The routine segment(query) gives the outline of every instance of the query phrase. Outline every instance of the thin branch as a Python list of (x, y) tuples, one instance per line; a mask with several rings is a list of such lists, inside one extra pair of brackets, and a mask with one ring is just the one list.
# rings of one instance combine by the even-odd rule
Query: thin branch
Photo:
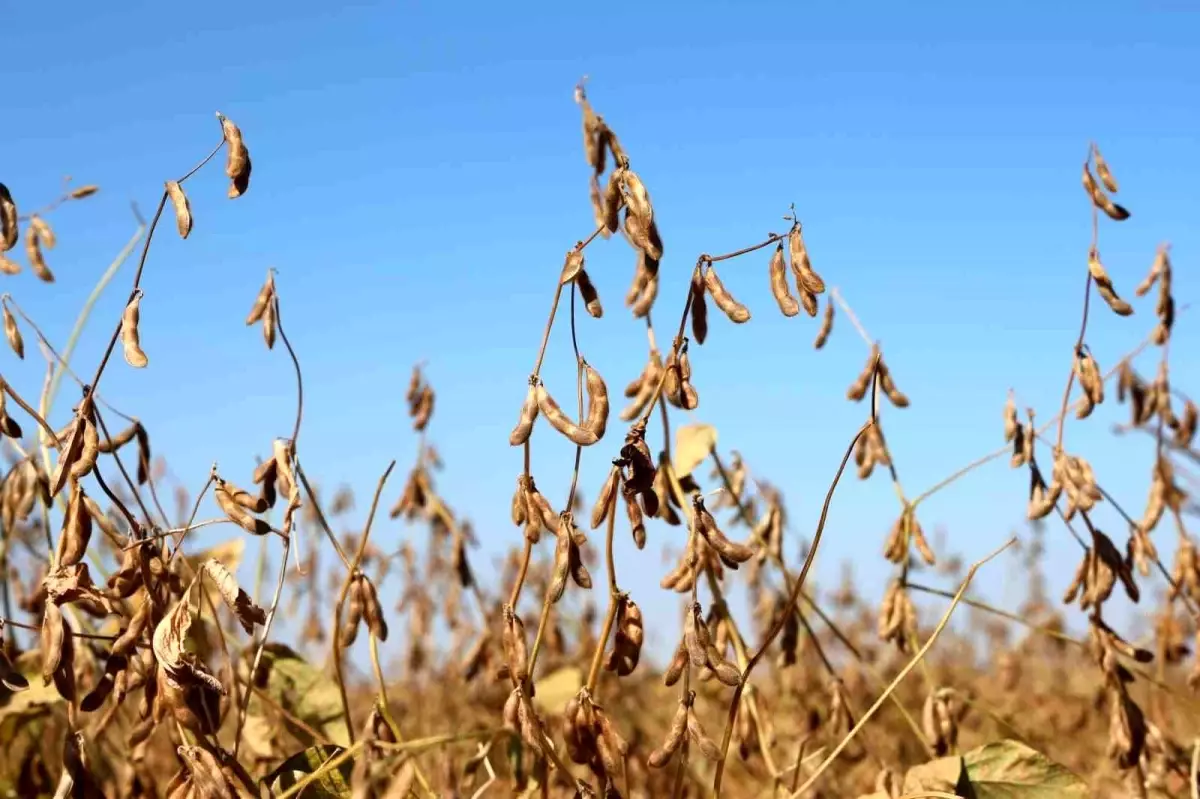
[(790, 799), (798, 799), (814, 784), (882, 705), (888, 696), (907, 676), (924, 657), (947, 625), (954, 610), (970, 585), (978, 569), (1015, 543), (1016, 539), (1012, 538), (1000, 547), (971, 566), (954, 599), (923, 646), (896, 676), (886, 690), (867, 711), (801, 787), (791, 795)]

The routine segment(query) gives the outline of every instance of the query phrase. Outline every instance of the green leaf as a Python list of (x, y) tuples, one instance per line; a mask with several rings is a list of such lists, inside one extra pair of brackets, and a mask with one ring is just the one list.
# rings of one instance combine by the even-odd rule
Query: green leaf
[(681, 426), (676, 431), (676, 436), (673, 468), (677, 476), (681, 479), (692, 472), (715, 448), (717, 440), (717, 429), (710, 425), (697, 423)]
[(568, 665), (538, 679), (536, 683), (536, 692), (533, 698), (534, 707), (545, 714), (558, 714), (562, 712), (567, 702), (578, 693), (583, 684), (583, 674), (580, 668)]
[[(328, 745), (310, 747), (292, 755), (265, 779), (275, 793), (286, 791), (307, 776), (316, 772), (332, 758), (345, 751), (344, 747)], [(318, 778), (306, 786), (302, 794), (307, 799), (349, 799), (351, 795), (350, 783), (353, 759), (349, 757), (335, 768), (324, 770)]]
[[(266, 686), (258, 686), (273, 700), (333, 743), (343, 746), (349, 746), (349, 735), (343, 712), (340, 692), (336, 683), (323, 672), (310, 664), (287, 645), (269, 641), (264, 648), (260, 670), (266, 673)], [(312, 736), (301, 727), (285, 719), (284, 722), (289, 732), (298, 739), (307, 743), (315, 743)], [(251, 703), (251, 710), (261, 714), (267, 713), (256, 696)], [(243, 670), (249, 670), (247, 662)]]
[[(941, 758), (909, 769), (902, 786), (905, 793), (914, 793), (924, 790), (952, 792), (981, 799), (1067, 799), (1090, 796), (1085, 783), (1071, 771), (1024, 744), (1013, 740), (1005, 740), (985, 745), (958, 756)], [(972, 795), (957, 789), (965, 773)]]

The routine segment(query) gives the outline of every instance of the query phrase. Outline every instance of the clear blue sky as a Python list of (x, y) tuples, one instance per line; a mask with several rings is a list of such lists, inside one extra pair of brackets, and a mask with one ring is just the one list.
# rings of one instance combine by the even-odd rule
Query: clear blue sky
[[(449, 466), (439, 482), (447, 498), (474, 520), (488, 551), (498, 551), (518, 538), (506, 517), (521, 454), (507, 445), (564, 250), (592, 229), (574, 83), (588, 73), (590, 98), (620, 136), (653, 195), (667, 252), (657, 319), (676, 320), (696, 253), (728, 251), (760, 240), (796, 202), (816, 268), (847, 297), (884, 350), (913, 407), (885, 413), (887, 434), (910, 495), (1001, 442), (1000, 410), (1010, 385), (1046, 419), (1055, 412), (1076, 331), (1090, 220), (1078, 168), (1092, 137), (1112, 163), (1133, 219), (1101, 228), (1101, 251), (1121, 293), (1131, 296), (1161, 240), (1173, 242), (1178, 296), (1191, 299), (1197, 248), (1200, 10), (1179, 0), (1127, 3), (638, 4), (623, 15), (577, 4), (275, 3), (14, 5), (5, 11), (5, 123), (0, 130), (0, 176), (26, 208), (51, 198), (63, 173), (103, 185), (100, 196), (54, 214), (62, 243), (47, 256), (60, 282), (40, 285), (27, 271), (4, 285), (62, 343), (83, 297), (131, 232), (130, 199), (150, 213), (164, 179), (179, 176), (218, 139), (217, 109), (241, 124), (255, 163), (249, 194), (229, 202), (219, 162), (188, 183), (196, 227), (186, 243), (167, 225), (150, 251), (141, 324), (151, 367), (137, 373), (118, 360), (103, 378), (102, 394), (143, 417), (174, 472), (198, 487), (214, 459), (233, 478), (247, 481), (255, 455), (290, 428), (295, 394), (290, 364), (241, 323), (268, 266), (276, 266), (286, 322), (308, 377), (301, 459), (327, 485), (354, 483), (363, 516), (376, 477), (391, 456), (401, 460), (385, 501), (394, 500), (415, 445), (402, 402), (411, 362), (425, 358), (439, 399), (431, 434)], [(743, 329), (714, 317), (710, 342), (693, 353), (703, 419), (720, 425), (722, 450), (734, 447), (787, 495), (795, 532), (809, 536), (838, 457), (866, 410), (842, 397), (867, 353), (842, 316), (826, 351), (812, 351), (813, 321), (779, 317), (767, 289), (765, 255), (722, 265), (724, 281), (755, 313)], [(1023, 526), (1025, 475), (997, 462), (926, 505), (920, 519), (928, 532), (944, 527), (954, 548), (971, 561)], [(878, 595), (888, 574), (879, 553), (897, 504), (884, 477), (846, 481), (835, 501), (818, 578), (832, 587), (841, 560), (852, 559), (869, 595)], [(620, 304), (634, 266), (630, 248), (618, 238), (588, 249), (588, 265), (607, 308), (603, 321), (581, 320), (581, 347), (617, 392), (643, 365), (645, 332)], [(1066, 443), (1092, 459), (1101, 479), (1138, 513), (1144, 503), (1151, 448), (1115, 443), (1107, 427), (1125, 412), (1105, 406), (1088, 422), (1070, 426)], [(673, 625), (674, 600), (655, 606), (666, 530), (655, 526), (646, 555), (622, 558), (622, 584)], [(1153, 325), (1150, 300), (1128, 321), (1098, 309), (1089, 340), (1104, 369)], [(552, 432), (539, 427), (533, 470), (556, 503), (566, 490), (572, 449)], [(90, 372), (126, 295), (131, 265), (99, 306), (76, 362)], [(552, 338), (545, 377), (553, 392), (569, 397), (574, 374), (564, 325)], [(1078, 550), (1055, 522), (1049, 532), (1055, 591), (1069, 578)], [(586, 453), (583, 483), (591, 500), (620, 436), (615, 423), (605, 442)], [(1024, 591), (1005, 563), (980, 579), (993, 598), (1015, 604)], [(5, 361), (4, 376), (35, 395), (43, 373), (33, 346), (26, 362)], [(1176, 348), (1175, 382), (1195, 389), (1195, 353)], [(375, 535), (386, 546), (409, 534), (385, 519)], [(1119, 517), (1103, 508), (1097, 519), (1121, 541)], [(1196, 336), (1188, 314), (1177, 325), (1180, 342)]]

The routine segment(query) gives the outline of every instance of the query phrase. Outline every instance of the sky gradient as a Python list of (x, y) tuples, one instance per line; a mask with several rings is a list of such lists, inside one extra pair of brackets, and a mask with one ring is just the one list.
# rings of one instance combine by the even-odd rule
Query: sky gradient
[[(1077, 330), (1091, 218), (1078, 174), (1089, 140), (1099, 143), (1120, 181), (1130, 221), (1101, 224), (1100, 250), (1119, 291), (1130, 298), (1160, 242), (1171, 241), (1180, 302), (1195, 296), (1192, 266), (1198, 246), (1199, 10), (1182, 1), (1120, 3), (897, 4), (645, 3), (625, 16), (576, 4), (316, 3), (73, 4), (50, 11), (23, 3), (6, 10), (6, 123), (0, 131), (0, 176), (24, 208), (52, 199), (63, 173), (103, 186), (100, 195), (54, 214), (61, 244), (47, 256), (59, 282), (45, 286), (26, 271), (4, 285), (55, 342), (62, 342), (93, 283), (133, 230), (129, 201), (151, 213), (163, 180), (181, 175), (220, 138), (214, 110), (241, 125), (255, 164), (249, 193), (230, 202), (219, 161), (188, 183), (196, 227), (185, 243), (167, 225), (154, 240), (143, 280), (142, 337), (151, 365), (141, 372), (114, 361), (100, 390), (113, 404), (142, 416), (171, 469), (195, 491), (213, 461), (244, 483), (272, 437), (289, 433), (295, 406), (291, 364), (241, 323), (268, 267), (275, 266), (286, 327), (304, 365), (306, 384), (301, 460), (325, 486), (356, 485), (360, 521), (377, 477), (392, 457), (400, 460), (384, 501), (395, 500), (416, 444), (402, 402), (411, 363), (423, 358), (439, 399), (430, 435), (448, 465), (438, 482), (448, 502), (472, 519), (488, 554), (519, 539), (506, 517), (521, 453), (507, 445), (565, 250), (593, 229), (574, 84), (586, 74), (592, 103), (615, 130), (652, 194), (667, 253), (655, 316), (661, 334), (678, 319), (695, 255), (739, 249), (787, 226), (780, 218), (795, 202), (817, 270), (844, 294), (883, 351), (912, 408), (885, 411), (884, 424), (905, 490), (912, 496), (1002, 442), (1001, 410), (1008, 387), (1045, 420), (1056, 414)], [(795, 536), (809, 536), (841, 453), (867, 411), (843, 398), (868, 351), (842, 315), (825, 350), (813, 352), (814, 320), (781, 318), (767, 290), (767, 251), (721, 265), (722, 279), (755, 317), (738, 329), (714, 313), (710, 342), (691, 351), (702, 405), (692, 418), (719, 426), (721, 451), (740, 450), (751, 469), (785, 491)], [(1026, 475), (999, 460), (924, 505), (921, 524), (969, 562), (1025, 530)], [(849, 475), (835, 498), (816, 579), (829, 588), (850, 559), (868, 597), (878, 597), (889, 575), (881, 544), (899, 508), (880, 472), (865, 484)], [(618, 236), (588, 248), (587, 263), (607, 310), (602, 321), (580, 316), (580, 346), (616, 394), (645, 362), (644, 325), (621, 306), (635, 259)], [(1067, 425), (1066, 447), (1091, 459), (1103, 484), (1136, 514), (1144, 505), (1153, 448), (1113, 438), (1108, 428), (1127, 413), (1106, 403), (1089, 421)], [(642, 556), (620, 535), (622, 586), (671, 626), (676, 602), (658, 591), (661, 546), (682, 536), (657, 525)], [(1096, 305), (1088, 340), (1103, 369), (1137, 344), (1154, 324), (1152, 298), (1125, 321)], [(559, 504), (569, 481), (572, 447), (539, 424), (533, 466), (540, 488)], [(120, 311), (133, 269), (130, 262), (98, 305), (75, 360), (89, 374)], [(550, 343), (543, 378), (559, 398), (571, 396), (574, 370), (564, 313)], [(1024, 597), (1024, 581), (1008, 559), (980, 575), (981, 591), (1009, 607)], [(1046, 531), (1054, 592), (1068, 580), (1080, 552), (1059, 523)], [(605, 441), (585, 453), (582, 486), (590, 503), (622, 433), (613, 423)], [(4, 377), (36, 397), (44, 366), (33, 356), (4, 361)], [(1195, 387), (1195, 347), (1173, 350), (1175, 384)], [(373, 535), (387, 549), (412, 532), (383, 519)], [(1123, 542), (1121, 518), (1102, 505), (1096, 521)], [(1176, 340), (1195, 338), (1195, 319), (1181, 315)], [(60, 401), (53, 423), (66, 423), (70, 402)], [(1158, 533), (1164, 556), (1172, 550), (1166, 525)]]

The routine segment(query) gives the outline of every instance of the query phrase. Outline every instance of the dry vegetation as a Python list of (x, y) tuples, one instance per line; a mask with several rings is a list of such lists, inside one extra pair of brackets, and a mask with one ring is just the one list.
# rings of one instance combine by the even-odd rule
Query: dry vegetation
[[(183, 491), (172, 514), (161, 505), (163, 470), (144, 425), (105, 402), (99, 388), (106, 370), (147, 365), (138, 330), (141, 276), (163, 212), (170, 205), (182, 238), (192, 230), (186, 180), (224, 150), (231, 200), (249, 190), (251, 161), (238, 127), (220, 115), (221, 141), (199, 165), (166, 187), (144, 239), (127, 306), (98, 365), (85, 381), (68, 364), (74, 341), (59, 351), (7, 293), (3, 299), (5, 334), (17, 359), (34, 339), (49, 368), (39, 397), (2, 383), (0, 424), (12, 457), (0, 490), (4, 570), (0, 783), (8, 796), (197, 797), (667, 797), (1195, 795), (1198, 668), (1189, 650), (1200, 602), (1200, 562), (1184, 521), (1197, 510), (1180, 481), (1195, 481), (1197, 406), (1169, 382), (1168, 359), (1176, 310), (1168, 248), (1161, 247), (1136, 295), (1155, 297), (1135, 314), (1100, 261), (1100, 231), (1130, 216), (1113, 198), (1119, 187), (1097, 147), (1089, 146), (1082, 177), (1094, 235), (1078, 269), (1086, 284), (1078, 339), (1060, 343), (1066, 374), (1061, 406), (1039, 416), (1002, 397), (1004, 445), (915, 496), (902, 487), (884, 431), (909, 404), (884, 356), (842, 297), (813, 267), (795, 208), (782, 230), (733, 253), (698, 255), (677, 326), (665, 335), (651, 323), (664, 249), (647, 186), (611, 127), (578, 89), (596, 228), (566, 253), (551, 305), (510, 446), (524, 454), (512, 501), (513, 547), (496, 583), (480, 580), (471, 560), (476, 536), (435, 483), (443, 465), (428, 438), (436, 396), (418, 367), (406, 397), (420, 446), (390, 514), (428, 532), (428, 547), (382, 551), (369, 537), (382, 495), (395, 494), (392, 462), (379, 479), (362, 533), (338, 538), (330, 524), (355, 502), (347, 491), (323, 502), (304, 469), (302, 363), (284, 332), (282, 291), (269, 272), (246, 321), (295, 365), (298, 399), (289, 437), (259, 442), (265, 455), (251, 475), (213, 471), (193, 498)], [(754, 336), (709, 317), (744, 325), (766, 297), (733, 298), (717, 273), (727, 267), (760, 269), (780, 313), (811, 325), (820, 350), (843, 317), (864, 341), (865, 362), (846, 395), (864, 407), (815, 520), (790, 519), (781, 495), (736, 455), (719, 454), (710, 425), (671, 426), (672, 409), (695, 409), (707, 380), (701, 348), (709, 334)], [(997, 609), (965, 597), (976, 568), (930, 546), (920, 522), (922, 502), (981, 466), (1005, 458), (1030, 478), (1026, 509), (1034, 533), (1021, 552), (1029, 593), (1020, 607)], [(852, 582), (816, 596), (805, 583), (846, 467), (891, 484), (897, 518), (879, 548), (894, 570), (880, 607), (865, 606)], [(632, 247), (636, 269), (625, 304), (647, 329), (647, 351), (628, 358), (627, 406), (610, 421), (610, 390), (583, 354), (588, 338), (575, 309), (599, 319), (603, 307), (585, 267), (585, 251), (617, 233)], [(1127, 513), (1123, 488), (1092, 472), (1082, 438), (1065, 436), (1112, 394), (1130, 409), (1128, 445), (1153, 453), (1152, 491), (1140, 516)], [(612, 539), (629, 533), (640, 550), (655, 525), (674, 526), (685, 545), (654, 597), (623, 591)], [(23, 241), (28, 267), (49, 282), (50, 212), (97, 191), (83, 186), (27, 217), (0, 184), (3, 252)], [(541, 419), (577, 446), (572, 481), (561, 505), (541, 493), (531, 469), (531, 433)], [(1044, 594), (1042, 535), (1073, 535), (1082, 555), (1072, 586), (1060, 603)], [(1089, 324), (1137, 324), (1152, 317), (1147, 338), (1105, 373), (1088, 344)], [(661, 670), (643, 656), (643, 605), (679, 603), (675, 653)], [(557, 402), (539, 376), (556, 320), (569, 330), (577, 364), (575, 397), (560, 385)], [(1161, 594), (1150, 637), (1114, 629), (1103, 612), (1114, 591), (1144, 599)], [(247, 593), (235, 577), (246, 537), (260, 537), (277, 552), (280, 571)], [(613, 463), (589, 510), (577, 482), (584, 453)], [(225, 522), (241, 529), (231, 543), (205, 552), (188, 541), (191, 530)], [(62, 374), (82, 388), (64, 428), (48, 422)], [(352, 679), (345, 651), (365, 635), (374, 680)], [(785, 531), (813, 530), (803, 563), (785, 558)], [(1128, 529), (1100, 531), (1091, 516), (1100, 502), (1118, 510)], [(406, 651), (403, 666), (385, 670), (377, 645), (390, 637)], [(292, 646), (270, 637), (279, 614), (296, 617)], [(735, 587), (751, 596), (752, 613), (732, 613), (726, 598)], [(961, 582), (954, 594), (921, 579), (932, 569)], [(197, 522), (197, 511), (210, 491), (224, 516)], [(399, 586), (400, 603), (386, 609), (378, 597), (385, 579)], [(917, 596), (936, 597), (937, 618), (918, 613)], [(292, 559), (297, 534), (321, 545)], [(1141, 354), (1158, 362), (1142, 376), (1134, 364)], [(1066, 634), (1068, 620), (1088, 631), (1081, 641)], [(10, 275), (22, 268), (6, 255), (0, 265)]]

